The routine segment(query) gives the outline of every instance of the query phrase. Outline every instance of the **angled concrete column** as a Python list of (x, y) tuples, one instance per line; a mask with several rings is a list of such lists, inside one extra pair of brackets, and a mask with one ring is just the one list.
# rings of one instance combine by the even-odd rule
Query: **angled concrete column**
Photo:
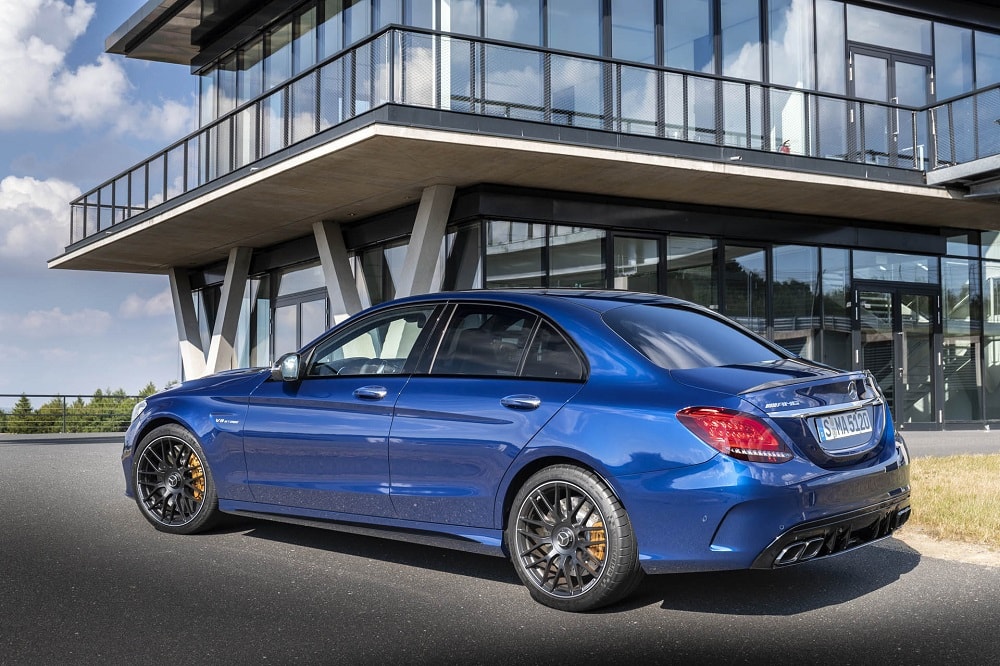
[(447, 185), (436, 185), (424, 189), (407, 249), (400, 281), (396, 286), (396, 296), (400, 297), (437, 291), (441, 288), (433, 279), (454, 196), (455, 187)]
[(230, 250), (220, 301), (207, 360), (206, 374), (234, 368), (234, 346), (240, 311), (248, 279), (252, 250), (246, 247), (240, 247)]
[(362, 307), (355, 277), (352, 271), (340, 224), (333, 221), (323, 221), (312, 224), (330, 303), (332, 323), (337, 323), (360, 311)]
[(200, 377), (205, 374), (205, 355), (194, 305), (189, 276), (186, 270), (171, 268), (169, 272), (169, 281), (177, 329), (183, 372), (183, 379), (191, 379)]

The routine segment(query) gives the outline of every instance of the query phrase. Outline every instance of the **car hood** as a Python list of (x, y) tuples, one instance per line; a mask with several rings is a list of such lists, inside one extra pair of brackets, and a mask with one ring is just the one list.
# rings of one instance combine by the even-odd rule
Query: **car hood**
[(156, 394), (158, 398), (160, 396), (180, 395), (188, 393), (198, 393), (206, 391), (228, 391), (238, 386), (245, 384), (250, 387), (255, 387), (270, 376), (270, 369), (264, 368), (245, 368), (225, 371), (200, 378), (188, 380), (176, 386)]

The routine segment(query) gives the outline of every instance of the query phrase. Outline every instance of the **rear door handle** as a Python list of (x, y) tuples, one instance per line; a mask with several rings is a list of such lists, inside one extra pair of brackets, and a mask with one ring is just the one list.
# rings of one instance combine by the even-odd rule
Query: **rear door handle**
[(357, 389), (353, 392), (354, 397), (365, 400), (380, 400), (385, 398), (388, 392), (387, 388), (380, 386), (365, 386)]
[(520, 394), (505, 397), (501, 399), (501, 404), (505, 407), (517, 410), (533, 410), (538, 408), (541, 404), (541, 399), (535, 396)]

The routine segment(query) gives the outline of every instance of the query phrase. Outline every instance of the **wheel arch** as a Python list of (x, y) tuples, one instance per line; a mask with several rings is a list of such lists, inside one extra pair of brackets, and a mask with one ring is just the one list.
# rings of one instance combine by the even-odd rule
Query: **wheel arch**
[(563, 453), (551, 452), (532, 459), (521, 466), (508, 472), (508, 479), (504, 487), (503, 494), (497, 504), (497, 523), (503, 535), (502, 549), (508, 558), (510, 554), (507, 542), (506, 528), (514, 498), (523, 485), (532, 475), (545, 468), (556, 465), (566, 465), (573, 466), (594, 474), (605, 483), (627, 510), (627, 507), (615, 484), (610, 481), (609, 476), (600, 470), (597, 465)]

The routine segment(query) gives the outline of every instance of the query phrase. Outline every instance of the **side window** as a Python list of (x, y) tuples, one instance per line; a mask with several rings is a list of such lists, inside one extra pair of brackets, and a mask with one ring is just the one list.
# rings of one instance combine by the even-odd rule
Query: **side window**
[(413, 351), (420, 334), (432, 319), (433, 305), (389, 312), (372, 319), (367, 319), (321, 343), (315, 351), (307, 373), (308, 377), (322, 377), (344, 375), (403, 374), (408, 358)]
[(537, 316), (512, 308), (474, 304), (458, 305), (449, 324), (431, 369), (433, 375), (516, 376), (528, 338)]
[(578, 381), (584, 378), (584, 367), (579, 357), (573, 348), (559, 332), (548, 323), (542, 323), (528, 350), (521, 376), (526, 378), (549, 379), (558, 379), (570, 381)]

